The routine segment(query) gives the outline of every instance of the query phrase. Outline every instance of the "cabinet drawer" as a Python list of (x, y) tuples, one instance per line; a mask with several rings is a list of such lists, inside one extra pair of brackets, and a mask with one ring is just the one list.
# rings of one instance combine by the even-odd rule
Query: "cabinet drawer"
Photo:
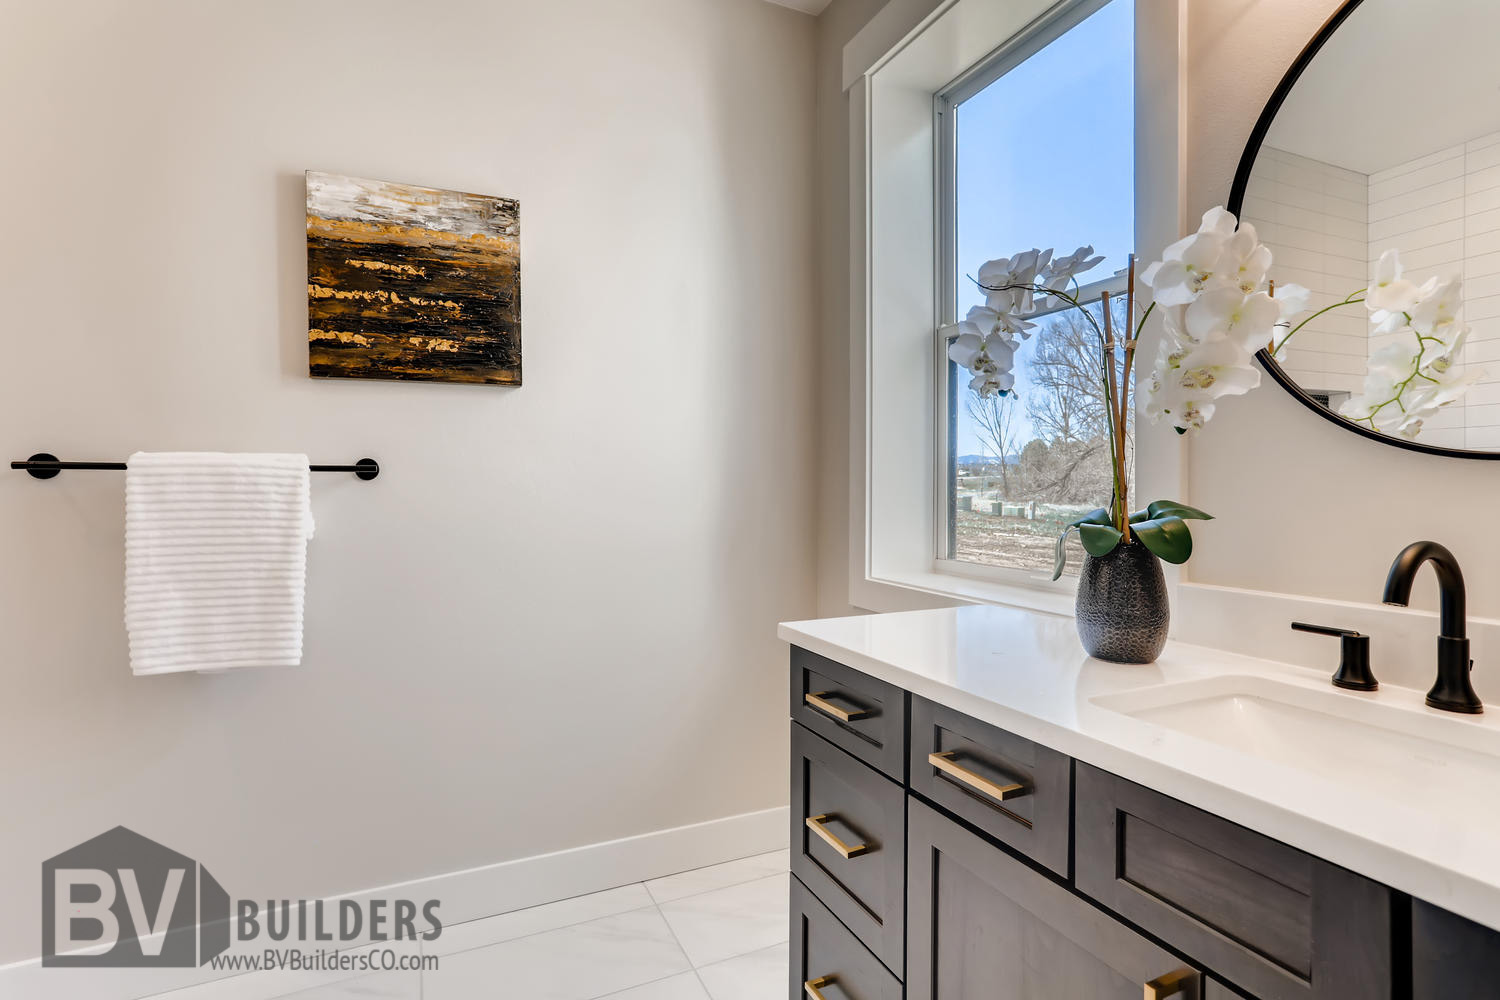
[(902, 1000), (902, 984), (874, 957), (802, 883), (795, 878), (791, 879), (790, 986), (789, 997), (793, 1000), (811, 1000), (816, 995), (828, 1000)]
[(908, 1000), (1140, 1000), (1141, 996), (1200, 1000), (1201, 972), (1009, 854), (913, 797), (909, 799), (909, 859)]
[(792, 726), (792, 762), (791, 869), (810, 890), (891, 969), (901, 976), (904, 944), (905, 844), (904, 788), (796, 724)]
[(1392, 898), (1386, 887), (1232, 823), (1079, 762), (1076, 769), (1076, 883), (1079, 890), (1204, 964), (1236, 987), (1263, 1000), (1377, 1000), (1392, 996)]
[(791, 715), (794, 720), (899, 782), (904, 781), (906, 694), (903, 690), (800, 647), (791, 648)]
[(1065, 878), (1069, 873), (1069, 813), (1071, 801), (1071, 762), (1069, 757), (919, 697), (911, 698), (910, 787)]

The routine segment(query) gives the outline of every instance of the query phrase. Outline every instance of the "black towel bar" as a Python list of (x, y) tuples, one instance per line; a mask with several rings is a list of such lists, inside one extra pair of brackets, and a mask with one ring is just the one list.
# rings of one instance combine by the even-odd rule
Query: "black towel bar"
[[(122, 471), (128, 467), (125, 462), (65, 462), (48, 453), (37, 453), (22, 461), (11, 461), (10, 469), (25, 471), (34, 478), (43, 480), (54, 478), (62, 471), (81, 470), (101, 470)], [(351, 465), (309, 464), (311, 472), (345, 472), (352, 473), (362, 480), (368, 481), (376, 478), (380, 471), (379, 463), (369, 458), (363, 458)]]

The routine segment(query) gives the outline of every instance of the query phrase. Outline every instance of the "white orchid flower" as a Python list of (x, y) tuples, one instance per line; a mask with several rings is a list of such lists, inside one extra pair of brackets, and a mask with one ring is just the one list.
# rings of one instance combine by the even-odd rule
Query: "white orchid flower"
[(1455, 335), (1436, 354), (1425, 356), (1422, 372), (1426, 377), (1441, 380), (1450, 371), (1470, 332), (1470, 328), (1465, 326), (1458, 329)]
[(1432, 278), (1419, 289), (1418, 301), (1409, 309), (1410, 321), (1413, 328), (1425, 336), (1434, 336), (1440, 330), (1456, 322), (1463, 305), (1462, 292), (1462, 279), (1456, 275), (1445, 280)]
[(1245, 295), (1237, 285), (1225, 283), (1204, 290), (1186, 309), (1185, 322), (1188, 339), (1201, 344), (1217, 337), (1226, 337), (1250, 350), (1257, 350), (1269, 343), (1280, 316), (1280, 307), (1265, 291)]
[(1216, 274), (1226, 280), (1234, 282), (1244, 294), (1250, 294), (1260, 288), (1265, 282), (1272, 263), (1272, 254), (1269, 248), (1259, 243), (1254, 225), (1242, 222), (1236, 232), (1224, 243), (1223, 256), (1216, 269)]
[(1215, 401), (1208, 395), (1185, 388), (1180, 385), (1163, 384), (1160, 390), (1151, 392), (1146, 407), (1146, 415), (1154, 424), (1164, 420), (1183, 432), (1201, 429), (1212, 417), (1215, 411)]
[(1177, 363), (1175, 378), (1181, 389), (1190, 394), (1202, 394), (1214, 400), (1226, 395), (1242, 395), (1259, 386), (1261, 379), (1260, 372), (1252, 365), (1252, 355), (1242, 346), (1230, 339), (1219, 339), (1192, 347)]
[(1234, 234), (1239, 223), (1235, 216), (1222, 206), (1217, 206), (1205, 212), (1200, 221), (1199, 233), (1218, 237), (1226, 240)]
[(1141, 282), (1152, 288), (1156, 302), (1162, 305), (1185, 305), (1191, 302), (1214, 275), (1224, 253), (1225, 245), (1235, 232), (1236, 218), (1220, 206), (1205, 212), (1197, 232), (1170, 245), (1163, 252), (1163, 258), (1147, 267), (1140, 277)]
[(987, 305), (998, 312), (1011, 315), (1026, 315), (1034, 310), (1034, 287), (1039, 269), (1050, 263), (1052, 251), (1033, 249), (1015, 255), (986, 262), (979, 270), (977, 280), (986, 293)]
[[(1422, 352), (1422, 345), (1415, 335), (1399, 337), (1372, 353), (1369, 359), (1367, 369), (1371, 377), (1377, 376), (1394, 384), (1409, 377), (1417, 370), (1418, 360)], [(1377, 389), (1384, 383), (1377, 383)]]
[(1340, 414), (1354, 421), (1369, 421), (1383, 404), (1396, 396), (1396, 380), (1383, 371), (1371, 371), (1366, 377), (1361, 392), (1350, 396), (1339, 408)]
[(1042, 284), (1048, 289), (1054, 291), (1065, 290), (1067, 285), (1076, 275), (1092, 269), (1104, 260), (1103, 255), (1094, 255), (1092, 244), (1078, 248), (1073, 254), (1053, 259), (1042, 271)]
[(1278, 306), (1281, 322), (1290, 323), (1310, 309), (1312, 290), (1298, 284), (1289, 283), (1277, 287), (1274, 298)]
[(1013, 367), (1015, 344), (999, 332), (983, 336), (970, 332), (961, 334), (950, 344), (948, 354), (951, 360), (968, 370), (978, 372), (1008, 371)]
[(1367, 288), (1365, 301), (1377, 334), (1393, 332), (1406, 324), (1408, 314), (1421, 297), (1421, 289), (1413, 282), (1402, 277), (1403, 271), (1397, 250), (1391, 249), (1384, 252), (1377, 263), (1374, 279)]
[(989, 399), (1010, 391), (1014, 386), (1014, 375), (1010, 373), (981, 373), (974, 376), (968, 387), (982, 398)]
[(960, 327), (960, 332), (974, 332), (985, 336), (997, 332), (1005, 334), (1013, 347), (1017, 345), (1013, 337), (1018, 335), (1023, 339), (1028, 339), (1035, 324), (1021, 318), (1014, 313), (996, 310), (986, 305), (972, 307)]
[(1161, 305), (1186, 305), (1192, 302), (1213, 274), (1223, 251), (1223, 240), (1197, 232), (1169, 246), (1163, 252), (1163, 260), (1152, 263), (1140, 276), (1140, 282), (1151, 287), (1156, 302)]

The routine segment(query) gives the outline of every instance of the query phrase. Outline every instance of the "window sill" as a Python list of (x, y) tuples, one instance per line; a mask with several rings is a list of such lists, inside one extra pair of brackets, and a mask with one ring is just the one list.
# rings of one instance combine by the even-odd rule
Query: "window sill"
[[(1074, 593), (1070, 590), (1056, 590), (1018, 585), (935, 571), (914, 572), (867, 578), (864, 599), (854, 603), (867, 610), (879, 612), (911, 609), (911, 592), (946, 598), (951, 601), (999, 605), (1067, 617), (1074, 617)], [(881, 595), (887, 589), (900, 592), (895, 594)]]

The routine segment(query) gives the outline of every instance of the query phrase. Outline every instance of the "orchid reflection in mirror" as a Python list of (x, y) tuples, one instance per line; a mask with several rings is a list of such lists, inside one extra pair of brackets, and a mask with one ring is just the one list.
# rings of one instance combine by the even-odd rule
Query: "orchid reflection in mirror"
[(1305, 290), (1301, 290), (1300, 308), (1283, 309), (1283, 317), (1269, 351), (1273, 359), (1284, 364), (1288, 355), (1287, 342), (1311, 321), (1341, 308), (1362, 304), (1368, 312), (1372, 335), (1388, 338), (1386, 344), (1371, 353), (1362, 389), (1340, 404), (1337, 411), (1348, 419), (1382, 433), (1415, 440), (1428, 420), (1442, 408), (1460, 400), (1487, 372), (1470, 368), (1467, 372), (1454, 366), (1471, 329), (1460, 318), (1463, 301), (1461, 277), (1455, 276), (1444, 279), (1435, 276), (1420, 285), (1404, 277), (1398, 250), (1390, 249), (1381, 255), (1369, 287), (1348, 293), (1342, 300), (1297, 319), (1307, 306)]

